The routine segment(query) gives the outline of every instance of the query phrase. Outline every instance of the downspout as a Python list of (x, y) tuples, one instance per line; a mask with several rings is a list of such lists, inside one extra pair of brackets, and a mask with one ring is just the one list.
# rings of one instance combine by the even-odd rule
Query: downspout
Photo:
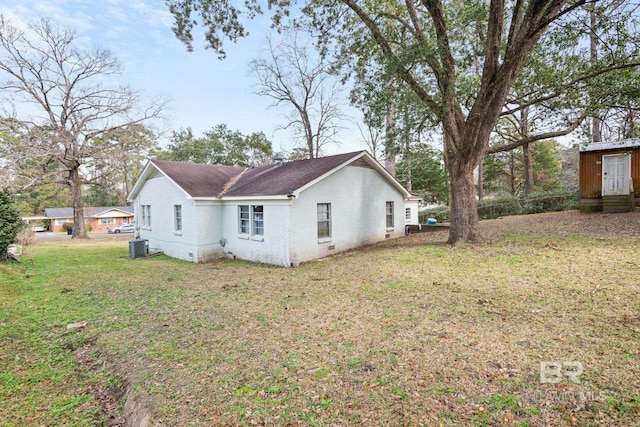
[(286, 235), (284, 241), (285, 245), (284, 246), (284, 262), (285, 266), (290, 267), (296, 267), (291, 259), (291, 239), (292, 237), (290, 225), (290, 219), (292, 211), (293, 203), (296, 197), (289, 197), (287, 207), (287, 214), (285, 220), (285, 225)]
[(139, 192), (135, 199), (134, 212), (134, 218), (135, 228), (134, 238), (137, 240), (141, 238), (140, 233), (140, 223), (139, 219), (140, 211), (140, 195)]

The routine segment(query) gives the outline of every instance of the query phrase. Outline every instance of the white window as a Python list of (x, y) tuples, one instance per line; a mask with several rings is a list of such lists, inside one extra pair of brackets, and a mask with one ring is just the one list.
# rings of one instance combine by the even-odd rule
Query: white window
[(66, 223), (70, 223), (73, 221), (70, 219), (56, 219), (55, 223), (59, 226), (63, 226)]
[(181, 231), (182, 229), (182, 206), (180, 205), (174, 205), (174, 230), (177, 231)]
[(264, 221), (263, 206), (259, 205), (252, 205), (252, 235), (264, 235)]
[(151, 206), (149, 205), (141, 205), (141, 212), (142, 216), (141, 221), (141, 226), (144, 227), (151, 227)]
[(411, 208), (405, 208), (405, 220), (407, 221), (411, 221)]
[(242, 205), (238, 207), (239, 209), (239, 234), (250, 234), (250, 213), (248, 205)]
[(115, 222), (114, 218), (100, 218), (99, 223), (102, 224), (114, 224)]
[(393, 228), (394, 226), (394, 206), (393, 202), (386, 202), (386, 227), (389, 228)]
[(318, 238), (331, 238), (331, 203), (317, 203), (317, 232)]
[(240, 234), (248, 234), (261, 236), (264, 235), (264, 211), (262, 205), (240, 205), (238, 208), (238, 230)]

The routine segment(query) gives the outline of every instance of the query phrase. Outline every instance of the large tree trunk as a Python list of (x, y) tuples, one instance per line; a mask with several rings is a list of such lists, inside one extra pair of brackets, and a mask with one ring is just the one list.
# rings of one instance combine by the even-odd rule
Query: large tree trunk
[(449, 171), (451, 192), (450, 199), (450, 230), (448, 243), (452, 245), (457, 245), (466, 243), (466, 242), (479, 240), (479, 234), (477, 230), (478, 221), (477, 206), (474, 188), (474, 173), (475, 165), (460, 161), (454, 161), (454, 163)]
[(88, 237), (85, 224), (82, 196), (82, 188), (79, 170), (79, 165), (69, 171), (68, 185), (70, 186), (72, 197), (72, 201), (74, 218), (74, 222), (72, 238), (78, 238), (87, 239)]
[(462, 145), (459, 141), (457, 145), (453, 138), (444, 132), (445, 162), (449, 173), (450, 189), (450, 227), (448, 243), (455, 246), (472, 241), (478, 241), (480, 237), (477, 228), (478, 223), (477, 204), (475, 194), (474, 171), (483, 155), (482, 153), (465, 152), (461, 153), (456, 147)]

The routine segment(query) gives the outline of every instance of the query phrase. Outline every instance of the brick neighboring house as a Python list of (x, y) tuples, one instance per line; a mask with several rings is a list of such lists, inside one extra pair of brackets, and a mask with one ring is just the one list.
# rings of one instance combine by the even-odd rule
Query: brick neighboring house
[[(98, 232), (107, 232), (109, 228), (118, 226), (124, 224), (134, 224), (134, 210), (133, 206), (116, 206), (114, 207), (84, 207), (84, 214), (87, 231)], [(73, 224), (73, 208), (45, 208), (45, 216), (50, 222), (50, 231), (59, 232), (66, 232), (66, 226)]]

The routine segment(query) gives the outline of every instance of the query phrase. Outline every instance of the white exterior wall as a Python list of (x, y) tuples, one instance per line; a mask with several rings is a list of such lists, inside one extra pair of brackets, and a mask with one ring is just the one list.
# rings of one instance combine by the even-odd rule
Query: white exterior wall
[[(197, 218), (195, 204), (186, 194), (165, 177), (148, 179), (136, 198), (134, 206), (136, 217), (136, 227), (139, 232), (140, 238), (149, 240), (149, 249), (160, 249), (168, 256), (191, 261), (197, 261), (197, 222), (192, 219)], [(183, 224), (181, 233), (174, 231), (174, 205), (182, 205), (182, 212)], [(151, 227), (142, 226), (142, 205), (151, 205)]]
[[(224, 233), (226, 241), (224, 251), (227, 256), (231, 256), (246, 260), (263, 263), (290, 267), (289, 250), (289, 211), (291, 202), (287, 200), (244, 200), (242, 201), (225, 201), (222, 218), (224, 225)], [(239, 232), (239, 205), (262, 205), (264, 209), (264, 236), (259, 236), (244, 235)]]
[[(347, 166), (301, 192), (293, 202), (291, 208), (291, 261), (292, 265), (322, 257), (334, 253), (390, 238), (400, 237), (405, 234), (405, 208), (404, 196), (376, 171), (372, 169), (354, 166)], [(331, 238), (319, 240), (317, 236), (317, 203), (331, 203)], [(386, 227), (386, 201), (394, 202), (394, 226), (391, 230)]]
[[(149, 240), (149, 248), (162, 250), (168, 256), (195, 262), (205, 262), (225, 255), (255, 262), (284, 266), (293, 266), (331, 254), (390, 238), (402, 237), (405, 233), (405, 224), (418, 224), (418, 201), (404, 199), (405, 193), (400, 191), (375, 169), (357, 166), (346, 166), (300, 192), (296, 198), (270, 198), (207, 200), (194, 200), (167, 178), (163, 176), (147, 179), (137, 195), (134, 204), (137, 228), (140, 238)], [(264, 209), (264, 236), (242, 235), (239, 231), (239, 205), (262, 205)], [(331, 203), (331, 238), (317, 239), (317, 203)], [(174, 205), (182, 205), (182, 231), (174, 231)], [(141, 205), (151, 205), (151, 227), (142, 226)], [(386, 202), (394, 202), (394, 225), (388, 229), (386, 225)], [(411, 220), (406, 220), (405, 207), (411, 207)]]
[(404, 206), (405, 209), (411, 209), (411, 214), (409, 219), (406, 219), (405, 215), (405, 223), (408, 225), (415, 225), (419, 224), (419, 200), (406, 200)]
[(223, 218), (222, 217), (223, 207), (220, 201), (196, 201), (196, 218), (185, 218), (183, 212), (183, 230), (186, 226), (190, 228), (195, 227), (197, 242), (195, 250), (195, 262), (206, 262), (223, 256), (223, 248), (221, 244), (221, 240), (224, 236)]

